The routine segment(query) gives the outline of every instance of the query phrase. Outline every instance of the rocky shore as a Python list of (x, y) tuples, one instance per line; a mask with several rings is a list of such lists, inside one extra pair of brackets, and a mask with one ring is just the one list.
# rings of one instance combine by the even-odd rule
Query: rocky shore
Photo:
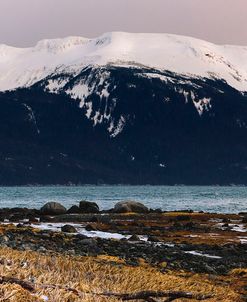
[(177, 212), (163, 212), (159, 209), (155, 210), (149, 209), (142, 204), (130, 201), (119, 203), (112, 209), (101, 212), (97, 204), (85, 201), (81, 201), (79, 205), (75, 205), (67, 210), (59, 203), (48, 203), (40, 209), (12, 208), (0, 210), (0, 247), (21, 251), (34, 251), (44, 255), (66, 255), (72, 257), (93, 257), (104, 256), (117, 257), (123, 260), (125, 264), (134, 267), (138, 267), (144, 262), (164, 274), (174, 271), (179, 271), (196, 274), (206, 274), (210, 276), (226, 276), (234, 270), (240, 269), (246, 271), (238, 277), (241, 284), (239, 291), (244, 302), (247, 296), (247, 213), (229, 214), (206, 213), (189, 211)]

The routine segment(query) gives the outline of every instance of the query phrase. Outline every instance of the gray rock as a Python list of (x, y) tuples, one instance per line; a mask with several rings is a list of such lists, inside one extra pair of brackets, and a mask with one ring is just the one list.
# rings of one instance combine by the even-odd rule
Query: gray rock
[(132, 241), (140, 241), (140, 238), (136, 235), (135, 234), (133, 235), (127, 240)]
[(245, 215), (242, 220), (242, 223), (247, 223), (247, 215)]
[(8, 242), (9, 240), (10, 239), (6, 236), (3, 236), (2, 239), (4, 242)]
[(159, 238), (155, 237), (157, 236), (150, 235), (148, 238), (148, 241), (151, 242), (159, 242)]
[(96, 231), (97, 230), (93, 225), (89, 224), (84, 228), (88, 231)]
[(97, 213), (99, 212), (99, 208), (97, 204), (95, 202), (81, 201), (79, 205), (80, 213)]
[(47, 250), (45, 247), (41, 246), (40, 246), (37, 251), (40, 252), (46, 252)]
[(54, 202), (48, 202), (40, 209), (41, 213), (45, 215), (56, 215), (65, 214), (66, 212), (66, 208), (62, 205), (60, 203)]
[(79, 241), (80, 240), (88, 239), (88, 237), (84, 235), (79, 233), (79, 234), (76, 235), (76, 237)]
[(88, 222), (99, 223), (100, 222), (100, 218), (96, 216), (94, 216), (88, 220), (90, 221)]
[(80, 213), (80, 208), (78, 206), (74, 205), (66, 212), (69, 214), (76, 214)]
[(77, 233), (77, 231), (75, 227), (71, 225), (63, 225), (65, 226), (61, 227), (61, 231), (63, 232), (70, 233)]
[(123, 202), (118, 202), (114, 207), (113, 211), (116, 213), (126, 213), (130, 212), (139, 213), (145, 213), (149, 212), (149, 210), (146, 206), (141, 203), (133, 201), (121, 201)]
[(96, 242), (97, 243), (95, 239), (93, 238), (87, 238), (89, 239), (84, 239), (79, 242), (83, 245), (92, 246), (96, 246)]
[(75, 255), (75, 250), (73, 249), (69, 249), (71, 250), (67, 250), (66, 253), (66, 254), (71, 255)]

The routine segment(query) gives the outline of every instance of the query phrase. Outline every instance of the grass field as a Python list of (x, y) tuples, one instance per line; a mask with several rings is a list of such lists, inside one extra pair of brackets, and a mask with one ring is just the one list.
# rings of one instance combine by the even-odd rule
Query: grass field
[[(151, 267), (140, 258), (140, 265), (134, 267), (127, 265), (124, 261), (114, 257), (105, 256), (91, 257), (77, 257), (56, 255), (25, 251), (18, 251), (7, 248), (0, 248), (0, 275), (5, 276), (14, 277), (23, 280), (31, 281), (37, 284), (35, 292), (31, 292), (24, 289), (18, 284), (0, 284), (0, 301), (13, 302), (38, 301), (61, 302), (76, 302), (83, 301), (87, 302), (92, 301), (96, 302), (111, 301), (122, 301), (113, 297), (102, 297), (95, 294), (104, 292), (131, 293), (144, 290), (166, 291), (169, 290), (176, 291), (180, 290), (190, 292), (204, 294), (210, 294), (213, 296), (205, 301), (211, 302), (236, 302), (241, 301), (239, 292), (241, 287), (246, 280), (247, 270), (238, 270), (232, 271), (228, 276), (215, 276), (195, 274), (183, 272), (173, 271), (162, 273), (161, 269)], [(70, 287), (86, 294), (77, 295), (72, 292), (60, 287), (50, 288), (51, 287), (43, 288), (39, 284), (58, 285), (64, 287)], [(195, 300), (177, 299), (176, 301), (197, 301)], [(165, 267), (165, 263), (161, 264)]]

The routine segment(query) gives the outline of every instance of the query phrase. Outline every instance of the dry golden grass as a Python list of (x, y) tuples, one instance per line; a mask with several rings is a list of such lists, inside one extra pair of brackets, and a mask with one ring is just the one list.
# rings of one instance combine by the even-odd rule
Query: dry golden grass
[[(5, 276), (11, 276), (26, 280), (35, 280), (36, 283), (55, 284), (72, 287), (84, 292), (94, 293), (99, 293), (107, 291), (123, 293), (135, 292), (143, 290), (175, 290), (190, 291), (194, 293), (208, 294), (212, 294), (215, 296), (205, 301), (210, 302), (234, 302), (241, 301), (239, 295), (229, 281), (233, 280), (238, 277), (239, 271), (233, 271), (228, 282), (224, 282), (224, 279), (211, 278), (205, 275), (193, 274), (182, 272), (170, 272), (163, 274), (156, 269), (151, 267), (142, 260), (140, 260), (140, 266), (136, 267), (131, 267), (125, 264), (124, 261), (114, 257), (105, 256), (91, 257), (70, 257), (58, 255), (42, 255), (38, 253), (29, 251), (21, 252), (6, 248), (0, 250), (0, 275)], [(49, 302), (78, 302), (80, 301), (91, 302), (120, 301), (115, 298), (105, 298), (90, 294), (86, 294), (82, 299), (72, 293), (62, 289), (42, 289), (32, 294), (15, 284), (5, 284), (0, 286), (0, 301), (11, 302), (32, 302), (43, 301), (46, 296)], [(184, 298), (176, 301), (189, 301)]]

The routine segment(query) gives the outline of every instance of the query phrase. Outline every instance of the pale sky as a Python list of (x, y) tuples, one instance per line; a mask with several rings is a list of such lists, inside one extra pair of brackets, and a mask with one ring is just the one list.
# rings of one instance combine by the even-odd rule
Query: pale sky
[(172, 33), (191, 36), (199, 38), (220, 44), (230, 44), (247, 45), (247, 0), (0, 0), (0, 44), (3, 43), (19, 47), (31, 46), (41, 39), (62, 37), (74, 35), (89, 37), (95, 37), (100, 35), (105, 32), (114, 31), (143, 32)]

